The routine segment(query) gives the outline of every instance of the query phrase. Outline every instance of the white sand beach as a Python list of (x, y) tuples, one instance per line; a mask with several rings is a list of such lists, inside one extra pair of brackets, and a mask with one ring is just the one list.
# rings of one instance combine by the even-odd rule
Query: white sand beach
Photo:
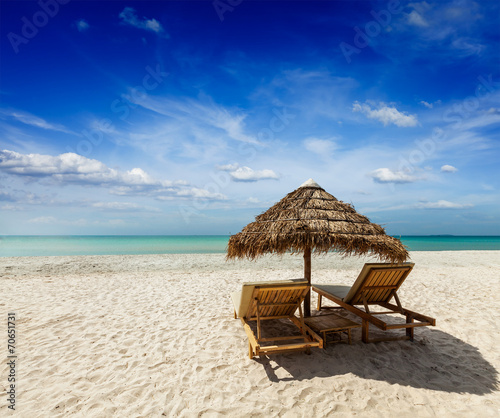
[[(313, 349), (311, 355), (293, 353), (249, 360), (247, 353), (247, 338), (240, 321), (234, 319), (229, 294), (248, 281), (297, 278), (302, 277), (303, 261), (301, 256), (265, 257), (255, 262), (237, 261), (225, 262), (224, 255), (154, 255), (0, 258), (1, 311), (0, 349), (2, 353), (0, 415), (30, 417), (78, 416), (85, 417), (123, 417), (144, 416), (319, 417), (328, 415), (374, 417), (496, 417), (500, 415), (499, 371), (500, 367), (500, 251), (463, 251), (459, 252), (412, 252), (411, 259), (417, 264), (399, 292), (403, 306), (437, 319), (437, 327), (416, 328), (414, 340), (363, 344), (359, 328), (353, 331), (353, 344), (331, 344), (325, 350)], [(313, 283), (353, 283), (367, 258), (341, 258), (332, 254), (312, 257)], [(15, 310), (17, 338), (16, 412), (7, 409), (7, 313)]]

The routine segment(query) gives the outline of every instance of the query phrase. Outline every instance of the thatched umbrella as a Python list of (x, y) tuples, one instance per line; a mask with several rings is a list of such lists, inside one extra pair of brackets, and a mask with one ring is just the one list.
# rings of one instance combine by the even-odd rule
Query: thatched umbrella
[[(404, 261), (410, 256), (404, 245), (396, 238), (386, 235), (384, 228), (376, 224), (371, 223), (367, 217), (357, 213), (352, 205), (338, 200), (327, 192), (310, 178), (297, 189), (289, 194), (265, 212), (259, 215), (239, 233), (230, 237), (227, 253), (227, 259), (246, 257), (252, 259), (267, 253), (283, 254), (289, 251), (304, 254), (304, 276), (311, 284), (311, 252), (324, 253), (335, 250), (345, 256), (350, 255), (360, 256), (371, 253), (378, 256), (379, 260), (395, 263)], [(305, 301), (305, 315), (310, 316), (310, 294)]]

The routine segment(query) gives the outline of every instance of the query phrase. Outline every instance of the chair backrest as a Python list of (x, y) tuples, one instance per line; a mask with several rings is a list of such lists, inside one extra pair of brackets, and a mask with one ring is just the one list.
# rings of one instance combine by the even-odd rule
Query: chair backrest
[(393, 295), (393, 291), (397, 291), (412, 269), (415, 263), (403, 263), (399, 264), (381, 263), (366, 263), (355, 282), (344, 299), (344, 302), (354, 305), (359, 304), (363, 304), (365, 300), (368, 304), (372, 303), (389, 302)]
[(240, 312), (245, 312), (244, 317), (249, 318), (255, 318), (257, 315), (257, 306), (260, 305), (259, 315), (262, 317), (271, 317), (290, 316), (294, 314), (297, 309), (299, 304), (303, 301), (310, 288), (307, 280), (303, 279), (291, 279), (293, 280), (266, 282), (244, 283), (242, 289), (240, 307)]

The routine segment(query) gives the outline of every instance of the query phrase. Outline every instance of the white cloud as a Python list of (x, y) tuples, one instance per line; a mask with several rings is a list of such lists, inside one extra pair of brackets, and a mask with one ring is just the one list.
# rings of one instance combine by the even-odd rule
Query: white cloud
[(61, 132), (72, 134), (76, 134), (62, 125), (50, 123), (43, 119), (27, 112), (16, 110), (2, 109), (0, 112), (2, 114), (10, 117), (24, 124), (47, 130), (51, 130)]
[(56, 218), (52, 216), (40, 216), (42, 217), (33, 218), (28, 220), (27, 223), (44, 224), (56, 224), (70, 226), (88, 226), (92, 225), (99, 226), (121, 226), (125, 224), (125, 221), (121, 219), (112, 219), (104, 221), (96, 220), (92, 221), (82, 218), (74, 220), (60, 219)]
[(53, 176), (62, 179), (75, 179), (79, 178), (88, 182), (103, 183), (118, 179), (118, 172), (105, 166), (102, 162), (84, 157), (73, 153), (67, 153), (56, 156), (37, 154), (23, 154), (3, 149), (0, 153), (0, 169), (11, 174), (24, 175), (38, 177)]
[(232, 171), (236, 170), (239, 166), (239, 164), (235, 163), (234, 164), (218, 165), (216, 167), (218, 170), (223, 171)]
[(441, 172), (457, 172), (458, 170), (458, 169), (450, 165), (443, 165), (441, 168)]
[[(484, 8), (476, 0), (450, 0), (429, 3), (425, 1), (408, 3), (409, 13), (402, 13), (400, 18), (394, 19), (391, 23), (391, 28), (405, 32), (412, 38), (393, 38), (404, 40), (408, 55), (414, 50), (419, 51), (430, 48), (438, 52), (440, 60), (445, 60), (451, 57), (455, 60), (459, 57), (464, 57), (483, 54), (486, 50), (486, 46), (482, 44), (480, 36), (485, 29), (480, 26), (484, 20)], [(390, 48), (394, 50), (400, 50), (397, 48)], [(385, 47), (393, 46), (389, 44)]]
[(139, 97), (131, 95), (131, 97), (127, 96), (132, 102), (157, 113), (168, 117), (180, 124), (179, 131), (190, 133), (192, 137), (202, 139), (207, 137), (219, 135), (219, 137), (222, 130), (229, 138), (237, 141), (259, 145), (262, 143), (255, 138), (244, 133), (247, 114), (236, 110), (230, 110), (216, 104), (209, 97), (202, 100), (188, 99), (176, 99), (160, 98), (151, 96)]
[(311, 138), (306, 138), (303, 142), (305, 147), (307, 150), (322, 156), (330, 156), (336, 150), (337, 146), (333, 140), (329, 139), (322, 139), (310, 137)]
[(146, 17), (140, 18), (138, 17), (134, 8), (129, 7), (125, 7), (119, 16), (123, 23), (137, 28), (154, 32), (158, 34), (165, 34), (163, 26), (155, 19), (147, 19)]
[(7, 205), (0, 206), (1, 211), (2, 210), (9, 211), (21, 211), (25, 209), (21, 206), (9, 204), (5, 204)]
[(12, 194), (0, 191), (0, 201), (2, 201), (15, 202), (16, 200), (12, 195)]
[(417, 125), (418, 121), (416, 115), (409, 115), (404, 112), (398, 111), (395, 107), (389, 106), (382, 102), (380, 102), (377, 109), (372, 109), (369, 104), (361, 104), (357, 101), (353, 103), (353, 112), (360, 112), (365, 114), (369, 118), (378, 120), (386, 126), (391, 123), (400, 127), (413, 127)]
[(443, 102), (441, 100), (437, 100), (431, 103), (423, 100), (419, 102), (419, 103), (426, 107), (426, 108), (431, 109), (433, 108), (435, 104), (438, 105), (439, 105)]
[(422, 17), (422, 15), (415, 10), (414, 10), (407, 15), (408, 21), (409, 24), (420, 27), (425, 27), (429, 26), (428, 22)]
[(55, 156), (36, 154), (22, 154), (4, 149), (0, 154), (0, 170), (10, 174), (39, 179), (48, 178), (63, 184), (74, 183), (86, 186), (101, 186), (110, 188), (111, 194), (124, 195), (147, 195), (157, 197), (166, 196), (182, 198), (188, 198), (225, 199), (225, 196), (219, 193), (212, 193), (203, 189), (189, 187), (187, 182), (180, 180), (175, 181), (155, 179), (140, 168), (134, 168), (125, 172), (110, 168), (100, 161), (88, 158), (72, 153), (67, 153)]
[(26, 222), (33, 223), (37, 223), (48, 224), (57, 223), (58, 220), (54, 217), (50, 216), (43, 216), (31, 219), (30, 219)]
[(92, 207), (103, 210), (122, 211), (144, 211), (159, 212), (158, 208), (142, 206), (134, 203), (124, 202), (96, 202), (91, 205)]
[(393, 171), (387, 168), (380, 168), (368, 174), (373, 178), (373, 180), (378, 183), (399, 183), (397, 184), (416, 182), (418, 178), (407, 174), (402, 171)]
[(444, 200), (440, 200), (436, 202), (422, 202), (416, 205), (417, 208), (428, 209), (462, 209), (469, 208), (473, 206), (472, 204), (463, 204), (455, 203)]
[(254, 170), (249, 167), (244, 166), (240, 167), (237, 163), (219, 166), (216, 167), (222, 171), (227, 171), (233, 181), (240, 182), (255, 182), (255, 181), (271, 179), (278, 180), (279, 176), (272, 170), (268, 169), (258, 170)]
[(274, 179), (276, 180), (280, 178), (274, 171), (269, 169), (259, 170), (254, 170), (248, 167), (244, 166), (239, 168), (232, 172), (230, 172), (230, 175), (234, 181), (248, 182), (252, 182), (260, 180), (270, 179)]
[(179, 196), (188, 198), (203, 199), (226, 200), (227, 198), (226, 196), (220, 193), (214, 192), (216, 193), (200, 188), (192, 188), (188, 189), (179, 190), (178, 194)]
[(75, 22), (78, 31), (81, 32), (83, 32), (89, 29), (89, 25), (88, 22), (83, 19), (79, 19), (81, 20), (76, 21), (76, 24)]
[[(49, 194), (39, 194), (24, 190), (10, 188), (7, 192), (0, 192), (0, 202), (7, 202), (34, 205), (52, 206), (53, 205), (64, 205), (68, 203), (67, 201), (56, 200), (53, 195)], [(0, 169), (1, 172), (1, 166)]]
[(485, 45), (478, 43), (471, 39), (467, 38), (457, 38), (451, 42), (451, 46), (460, 52), (462, 56), (479, 55), (486, 49)]

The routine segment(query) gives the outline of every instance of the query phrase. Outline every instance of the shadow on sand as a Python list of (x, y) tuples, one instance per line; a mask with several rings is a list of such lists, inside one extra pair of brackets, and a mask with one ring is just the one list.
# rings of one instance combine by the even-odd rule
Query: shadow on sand
[[(483, 395), (499, 390), (498, 371), (481, 354), (477, 348), (443, 331), (432, 329), (421, 329), (415, 337), (415, 341), (395, 341), (365, 344), (360, 341), (359, 329), (353, 331), (353, 345), (343, 344), (332, 344), (327, 346), (326, 350), (313, 349), (311, 355), (294, 353), (254, 359), (262, 364), (270, 380), (274, 382), (318, 378), (353, 374), (362, 378), (383, 381), (394, 384), (447, 392)], [(279, 379), (278, 376), (288, 375)]]

